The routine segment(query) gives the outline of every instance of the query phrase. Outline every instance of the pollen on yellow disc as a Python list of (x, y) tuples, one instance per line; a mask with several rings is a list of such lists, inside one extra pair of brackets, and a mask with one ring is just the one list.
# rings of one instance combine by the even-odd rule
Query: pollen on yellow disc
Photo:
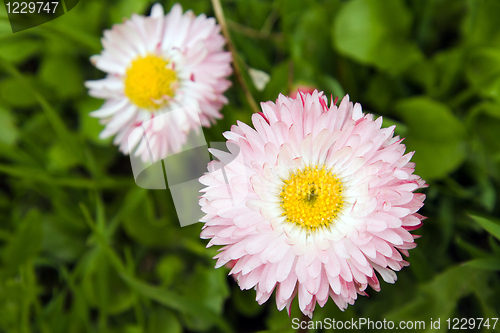
[(281, 206), (283, 209), (283, 214), (289, 222), (310, 230), (328, 226), (335, 220), (343, 206), (343, 199), (342, 194), (343, 188), (342, 183), (334, 174), (322, 167), (319, 168), (317, 167), (307, 167), (291, 175), (289, 179), (285, 181), (280, 194), (281, 202)]
[(126, 72), (124, 81), (125, 87), (125, 93), (130, 100), (136, 105), (143, 108), (154, 110), (159, 108), (167, 103), (166, 97), (174, 97), (174, 90), (173, 86), (177, 79), (174, 71), (167, 67), (168, 61), (155, 55), (148, 55), (143, 57), (139, 57), (133, 60)]

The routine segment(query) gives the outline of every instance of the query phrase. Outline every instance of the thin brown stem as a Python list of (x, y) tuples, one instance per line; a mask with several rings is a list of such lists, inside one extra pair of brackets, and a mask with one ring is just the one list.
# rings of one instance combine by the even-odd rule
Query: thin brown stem
[(277, 43), (281, 43), (284, 42), (284, 36), (280, 33), (270, 33), (254, 29), (249, 27), (230, 20), (228, 18), (227, 23), (230, 29), (234, 31), (241, 34), (254, 39), (269, 39)]
[(238, 62), (238, 54), (230, 37), (220, 0), (212, 0), (212, 3), (216, 17), (221, 27), (223, 34), (227, 41), (228, 48), (232, 55), (233, 59), (234, 72), (243, 90), (247, 100), (253, 112), (260, 112), (260, 109), (257, 104), (253, 97), (245, 80), (242, 74), (241, 68)]
[(262, 34), (263, 33), (270, 34), (273, 26), (276, 22), (278, 18), (278, 12), (275, 8), (269, 15), (266, 19), (261, 29)]

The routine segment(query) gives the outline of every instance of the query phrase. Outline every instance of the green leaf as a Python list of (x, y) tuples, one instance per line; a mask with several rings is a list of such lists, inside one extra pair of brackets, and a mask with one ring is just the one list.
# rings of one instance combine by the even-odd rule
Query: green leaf
[[(0, 100), (6, 103), (15, 107), (32, 107), (37, 104), (36, 99), (30, 91), (26, 89), (24, 81), (22, 79), (14, 77), (4, 78), (0, 83)], [(34, 82), (36, 80), (31, 76), (26, 76), (25, 79), (30, 82)]]
[(264, 96), (265, 100), (276, 100), (280, 93), (287, 93), (287, 89), (289, 66), (289, 62), (283, 62), (274, 66), (271, 72), (271, 78), (264, 91)]
[(500, 140), (498, 140), (498, 134), (500, 127), (500, 116), (494, 113), (500, 111), (500, 107), (497, 105), (489, 103), (484, 103), (481, 108), (482, 112), (481, 113), (477, 112), (477, 116), (474, 116), (474, 121), (473, 125), (471, 129), (474, 133), (479, 138), (489, 157), (493, 157), (494, 153), (500, 152)]
[(0, 142), (9, 145), (13, 145), (16, 141), (19, 135), (17, 128), (16, 129), (14, 118), (11, 113), (7, 109), (0, 107)]
[(0, 48), (2, 51), (2, 57), (13, 64), (17, 64), (22, 63), (39, 52), (41, 44), (39, 40), (24, 38), (20, 37), (16, 38), (5, 39), (0, 41)]
[(240, 290), (239, 286), (234, 286), (232, 290), (231, 299), (239, 313), (243, 314), (248, 317), (254, 317), (263, 311), (263, 307), (255, 301), (255, 290)]
[(383, 115), (387, 114), (387, 112), (391, 110), (393, 106), (393, 101), (395, 100), (400, 89), (400, 83), (396, 81), (387, 75), (382, 74), (378, 74), (373, 76), (369, 81), (366, 91), (364, 93), (364, 97), (371, 106), (372, 104), (373, 111)]
[(500, 100), (500, 50), (495, 47), (485, 47), (481, 48), (476, 48), (472, 50), (468, 56), (465, 69), (465, 73), (466, 77), (474, 89), (483, 97), (495, 98), (496, 100)]
[(485, 112), (483, 113), (492, 117), (496, 118), (500, 120), (500, 104), (497, 104), (489, 102), (485, 102), (480, 104), (480, 108), (479, 110)]
[(40, 249), (43, 236), (42, 229), (42, 221), (40, 217), (40, 213), (36, 210), (30, 210), (21, 221), (17, 221), (19, 228), (14, 235), (5, 246), (1, 254), (2, 259), (7, 267), (14, 270), (36, 256), (36, 255)]
[(183, 270), (185, 266), (184, 262), (179, 256), (175, 255), (168, 255), (163, 257), (157, 266), (156, 269), (158, 275), (162, 281), (164, 286), (169, 286), (173, 284), (175, 279)]
[(82, 283), (88, 302), (100, 308), (104, 313), (113, 314), (121, 313), (129, 309), (133, 304), (135, 300), (135, 296), (127, 285), (119, 276), (115, 269), (111, 265), (110, 261), (103, 251), (97, 248), (91, 255), (86, 265)]
[(12, 29), (9, 22), (5, 6), (0, 6), (0, 38), (6, 37), (7, 36), (12, 35)]
[(494, 290), (498, 291), (498, 280), (495, 281), (492, 277), (493, 274), (483, 274), (477, 283), (473, 287), (474, 293), (478, 300), (482, 310), (483, 318), (498, 318), (498, 308), (496, 304), (498, 303), (498, 292), (491, 292)]
[(395, 129), (395, 134), (397, 135), (404, 136), (406, 135), (408, 131), (408, 127), (404, 124), (388, 117), (384, 116), (383, 119), (383, 123), (382, 127), (386, 128), (392, 126), (396, 126)]
[[(266, 327), (272, 332), (297, 332), (292, 327), (292, 320), (296, 318), (302, 320), (303, 316), (295, 299), (291, 307), (291, 315), (289, 316), (286, 309), (279, 311), (275, 305), (267, 309), (268, 313), (266, 317)], [(336, 320), (339, 317), (337, 313), (335, 314)]]
[(144, 333), (144, 331), (142, 328), (142, 327), (135, 325), (126, 325), (125, 327), (121, 327), (119, 328), (119, 332), (128, 333)]
[(500, 258), (494, 257), (487, 257), (489, 258), (484, 258), (476, 259), (466, 262), (461, 265), (465, 266), (484, 270), (500, 271)]
[[(165, 11), (169, 11), (171, 6), (175, 3), (180, 3), (184, 9), (185, 10), (189, 9), (193, 11), (196, 15), (199, 15), (203, 13), (209, 13), (212, 9), (211, 3), (207, 1), (202, 1), (182, 0), (178, 1), (174, 0), (175, 1), (170, 1), (169, 5), (164, 6), (165, 10)], [(260, 0), (258, 3), (261, 4)], [(256, 15), (254, 16), (257, 16), (257, 12)], [(239, 1), (238, 4), (240, 3)], [(255, 15), (250, 15), (253, 16)]]
[[(402, 320), (421, 320), (428, 322), (430, 318), (436, 319), (441, 318), (441, 320), (451, 317), (456, 307), (459, 300), (463, 297), (471, 293), (473, 284), (480, 278), (480, 273), (474, 268), (462, 266), (455, 266), (448, 269), (444, 272), (438, 275), (431, 281), (418, 287), (415, 296), (411, 297), (408, 303), (401, 308), (392, 310), (384, 316), (388, 320), (392, 320), (396, 322)], [(426, 324), (426, 332), (434, 332)]]
[(63, 99), (80, 95), (84, 91), (83, 79), (79, 65), (75, 60), (75, 59), (68, 54), (49, 54), (42, 60), (38, 74), (42, 82), (55, 91), (58, 96)]
[[(172, 237), (173, 225), (170, 216), (162, 216), (158, 218), (155, 213), (155, 203), (151, 194), (149, 192), (141, 198), (136, 207), (129, 215), (124, 216), (123, 223), (126, 233), (136, 241), (142, 244), (149, 246), (164, 247), (168, 245)], [(126, 199), (126, 202), (133, 199), (130, 192)]]
[[(427, 58), (413, 65), (405, 71), (405, 75), (413, 82), (423, 87), (428, 96), (437, 99), (444, 99), (454, 92), (462, 84), (464, 73), (465, 53), (463, 48), (458, 47), (450, 49), (446, 49), (437, 53), (431, 58)], [(397, 86), (388, 91), (397, 89)], [(386, 87), (381, 87), (385, 89)]]
[(497, 15), (500, 10), (500, 2), (492, 0), (475, 0), (473, 1), (467, 1), (469, 7), (465, 19), (462, 24), (462, 30), (467, 44), (471, 46), (486, 45), (500, 45), (500, 22)]
[[(42, 93), (33, 87), (28, 77), (24, 75), (16, 68), (2, 58), (0, 58), (0, 63), (13, 77), (0, 82), (0, 98), (2, 94), (2, 85), (4, 85), (7, 80), (13, 80), (20, 85), (15, 88), (21, 90), (23, 95), (30, 103), (34, 100), (41, 106), (44, 111), (47, 118), (53, 127), (59, 138), (64, 145), (67, 151), (70, 151), (77, 156), (81, 156), (81, 147), (77, 145), (74, 138), (62, 119), (60, 115), (47, 101)], [(4, 89), (4, 94), (9, 92)], [(20, 93), (12, 91), (13, 94)]]
[[(329, 28), (330, 22), (329, 17), (335, 13), (338, 6), (338, 1), (330, 1), (325, 3), (309, 6), (307, 11), (303, 11), (300, 16), (298, 22), (295, 22), (293, 32), (290, 39), (290, 46), (292, 58), (295, 63), (299, 63), (305, 60), (316, 69), (316, 74), (321, 74), (333, 71), (335, 64), (335, 55), (330, 44)], [(301, 68), (297, 65), (294, 69), (294, 73), (300, 73)], [(312, 79), (308, 77), (298, 77), (298, 79)]]
[(344, 89), (340, 83), (336, 78), (326, 75), (321, 78), (322, 86), (317, 88), (319, 88), (319, 90), (324, 91), (327, 97), (333, 94), (333, 98), (339, 97), (340, 100), (344, 95), (345, 97), (345, 93)]
[[(182, 286), (183, 294), (194, 302), (199, 304), (219, 315), (222, 314), (224, 301), (228, 298), (229, 293), (226, 281), (227, 272), (223, 269), (215, 269), (212, 267), (205, 267), (201, 265), (196, 265), (194, 273), (190, 277), (184, 281), (188, 282)], [(200, 317), (189, 314), (184, 314), (185, 319), (184, 321), (190, 330), (205, 330), (209, 328), (212, 322)]]
[[(149, 1), (145, 0), (124, 0), (119, 2), (114, 7), (110, 8), (111, 18), (112, 22), (117, 23), (121, 22), (125, 19), (129, 19), (133, 13), (142, 14), (146, 14), (146, 8)], [(168, 9), (165, 10), (168, 12)]]
[(125, 274), (122, 274), (122, 278), (126, 281), (129, 286), (134, 289), (140, 294), (152, 300), (154, 300), (174, 310), (176, 310), (182, 313), (200, 317), (217, 325), (223, 332), (230, 332), (232, 331), (225, 321), (214, 312), (203, 305), (192, 301), (189, 299), (167, 290), (150, 285)]
[(471, 256), (475, 258), (479, 258), (486, 257), (490, 255), (490, 253), (471, 244), (462, 239), (461, 237), (457, 236), (455, 240), (455, 241), (459, 248), (463, 250), (469, 254)]
[(1, 331), (10, 332), (21, 332), (20, 327), (22, 324), (26, 332), (26, 325), (20, 322), (21, 316), (25, 309), (25, 304), (28, 303), (28, 297), (31, 297), (28, 293), (26, 282), (20, 275), (15, 278), (9, 279), (0, 282), (0, 310), (2, 314), (0, 317), (0, 327), (5, 329)]
[(334, 46), (340, 53), (364, 64), (374, 65), (381, 69), (397, 74), (422, 58), (422, 54), (414, 42), (408, 40), (412, 19), (411, 14), (402, 1), (398, 0), (376, 1), (366, 0), (356, 0), (345, 3), (334, 22), (332, 34)]
[(461, 77), (463, 76), (464, 56), (463, 49), (457, 48), (444, 51), (437, 54), (432, 60), (434, 76), (436, 80), (435, 86), (428, 87), (428, 91), (429, 95), (438, 97), (441, 96), (447, 96), (461, 81)]
[(470, 217), (483, 227), (488, 232), (495, 237), (500, 240), (500, 223), (492, 221), (493, 220), (488, 219), (478, 216), (474, 215), (470, 215)]
[(62, 291), (52, 297), (51, 301), (44, 307), (43, 313), (44, 323), (51, 328), (51, 332), (64, 332), (64, 331), (68, 325), (68, 321), (71, 320), (66, 316), (61, 316), (62, 313), (64, 313), (65, 304), (65, 300), (68, 295), (66, 291)]
[(466, 156), (465, 141), (465, 129), (463, 125), (453, 114), (449, 108), (445, 105), (426, 97), (416, 97), (407, 99), (401, 100), (396, 104), (395, 108), (397, 112), (403, 119), (408, 128), (408, 132), (405, 142), (409, 151), (415, 151), (415, 155), (412, 159), (416, 164), (416, 173), (428, 180), (443, 177), (458, 167), (464, 160)]
[(58, 142), (57, 142), (49, 149), (48, 154), (49, 159), (48, 168), (51, 170), (58, 170), (56, 171), (66, 170), (78, 164), (78, 159), (71, 153), (66, 151), (65, 147)]
[(80, 230), (70, 223), (68, 223), (67, 219), (57, 216), (52, 216), (47, 214), (45, 217), (43, 227), (43, 235), (42, 250), (58, 260), (65, 262), (71, 262), (78, 259), (80, 255), (82, 255), (86, 247), (85, 242), (86, 231)]
[[(93, 39), (98, 48), (96, 51), (99, 51), (99, 40), (94, 37), (101, 34), (101, 31), (103, 19), (103, 14), (107, 13), (111, 10), (104, 2), (96, 1), (65, 0), (67, 10), (71, 3), (78, 3), (78, 5), (74, 11), (72, 9), (65, 15), (58, 19), (51, 22), (51, 28), (55, 28), (61, 31), (65, 31), (72, 30), (71, 34), (75, 36), (75, 40), (81, 41)], [(92, 35), (88, 33), (93, 33)]]
[(181, 324), (178, 319), (176, 315), (171, 311), (165, 308), (155, 307), (148, 315), (147, 333), (179, 333), (183, 331)]

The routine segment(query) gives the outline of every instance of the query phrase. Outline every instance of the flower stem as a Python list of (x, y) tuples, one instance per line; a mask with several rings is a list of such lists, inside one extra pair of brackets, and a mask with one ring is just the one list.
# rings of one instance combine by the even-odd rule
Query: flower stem
[(260, 112), (260, 109), (257, 104), (253, 97), (245, 80), (242, 75), (241, 68), (238, 62), (238, 55), (233, 43), (230, 37), (220, 0), (212, 0), (212, 3), (216, 17), (221, 27), (223, 35), (226, 38), (229, 50), (231, 52), (233, 59), (234, 72), (243, 90), (247, 100), (253, 112)]

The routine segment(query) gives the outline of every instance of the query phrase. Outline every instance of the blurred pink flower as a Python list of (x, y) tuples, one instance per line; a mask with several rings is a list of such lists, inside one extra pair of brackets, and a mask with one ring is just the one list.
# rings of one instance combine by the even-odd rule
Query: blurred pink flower
[[(405, 148), (399, 137), (393, 137), (394, 126), (381, 129), (382, 117), (374, 120), (372, 114), (363, 114), (360, 103), (353, 105), (346, 95), (338, 107), (333, 104), (327, 105), (328, 99), (320, 92), (315, 91), (311, 94), (299, 93), (295, 99), (280, 95), (275, 104), (271, 102), (262, 103), (263, 113), (253, 115), (252, 119), (255, 130), (241, 121), (225, 133), (230, 153), (211, 150), (220, 161), (211, 162), (207, 173), (199, 179), (206, 187), (199, 203), (204, 211), (202, 238), (210, 239), (208, 246), (223, 245), (218, 255), (216, 267), (236, 262), (230, 273), (234, 275), (242, 289), (256, 288), (258, 304), (265, 303), (276, 289), (277, 309), (289, 308), (296, 295), (301, 312), (311, 317), (317, 302), (322, 307), (330, 296), (341, 310), (354, 303), (358, 294), (364, 295), (368, 285), (379, 292), (380, 286), (376, 271), (385, 282), (393, 283), (397, 280), (395, 272), (408, 265), (401, 255), (408, 256), (408, 250), (415, 247), (414, 236), (408, 232), (421, 226), (424, 217), (416, 213), (423, 205), (425, 195), (413, 191), (426, 186), (425, 181), (413, 174), (415, 165), (409, 161), (414, 153), (404, 154)], [(240, 151), (242, 159), (234, 159)], [(237, 200), (243, 193), (244, 200)]]
[(297, 84), (292, 87), (290, 94), (290, 96), (294, 97), (300, 92), (307, 94), (311, 94), (316, 90), (313, 86), (306, 84)]
[[(231, 83), (225, 78), (232, 73), (231, 64), (231, 54), (223, 50), (225, 41), (214, 18), (208, 18), (203, 14), (197, 17), (190, 10), (183, 14), (181, 6), (177, 3), (168, 14), (164, 15), (163, 7), (159, 4), (154, 4), (149, 18), (134, 14), (131, 19), (104, 32), (102, 53), (91, 58), (92, 64), (108, 74), (104, 79), (85, 82), (91, 96), (107, 100), (100, 109), (90, 114), (100, 119), (105, 128), (100, 135), (101, 139), (116, 135), (114, 142), (125, 155), (138, 145), (136, 154), (145, 160), (149, 157), (145, 141), (139, 134), (131, 138), (129, 147), (128, 138), (134, 129), (144, 123), (150, 139), (149, 145), (155, 160), (166, 157), (167, 153), (180, 151), (190, 130), (201, 125), (209, 127), (214, 120), (222, 117), (219, 111), (228, 101), (223, 94)], [(158, 117), (172, 110), (182, 108), (188, 106), (195, 106), (183, 113), (184, 117)]]

